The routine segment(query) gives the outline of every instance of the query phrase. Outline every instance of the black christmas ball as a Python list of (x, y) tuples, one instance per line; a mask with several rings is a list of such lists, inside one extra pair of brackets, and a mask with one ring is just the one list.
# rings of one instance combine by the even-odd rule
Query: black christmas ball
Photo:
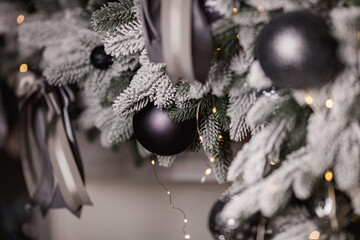
[(175, 123), (168, 117), (168, 113), (155, 107), (153, 104), (149, 104), (133, 116), (133, 127), (136, 138), (143, 146), (147, 150), (155, 154), (165, 156), (175, 155), (183, 151), (193, 143), (197, 134), (196, 127), (196, 119), (189, 120), (179, 123)]
[(215, 240), (256, 240), (258, 223), (257, 219), (252, 219), (241, 225), (235, 221), (230, 225), (223, 223), (219, 222), (219, 214), (223, 209), (226, 204), (230, 201), (230, 197), (226, 197), (218, 200), (213, 206), (210, 212), (208, 225), (211, 232)]
[[(330, 184), (332, 183), (326, 183), (324, 187), (317, 190), (313, 197), (309, 200), (308, 207), (309, 211), (323, 231), (338, 231), (343, 230), (354, 225), (352, 223), (353, 216), (353, 209), (350, 198), (344, 193), (340, 191), (335, 189), (336, 188)], [(358, 223), (356, 227), (360, 226)]]
[(328, 27), (322, 19), (307, 12), (303, 11), (295, 11), (286, 13), (276, 17), (269, 22), (262, 30), (257, 40), (256, 47), (256, 54), (262, 68), (267, 76), (271, 79), (275, 86), (286, 88), (304, 89), (318, 86), (329, 81), (334, 73), (337, 62), (336, 57), (336, 53), (337, 43), (331, 35)]
[(93, 49), (90, 56), (90, 60), (93, 66), (96, 68), (103, 70), (105, 70), (113, 63), (112, 60), (111, 56), (107, 55), (104, 49), (104, 46), (102, 45), (100, 46), (98, 46)]

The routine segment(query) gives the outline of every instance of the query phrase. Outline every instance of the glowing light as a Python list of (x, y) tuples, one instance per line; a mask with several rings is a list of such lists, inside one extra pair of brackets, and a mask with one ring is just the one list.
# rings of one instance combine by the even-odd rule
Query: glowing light
[(237, 39), (240, 40), (240, 36), (241, 35), (237, 34)]
[(213, 113), (216, 114), (217, 110), (215, 106), (212, 110)]
[(220, 48), (215, 49), (218, 51), (219, 51), (222, 49)]
[(334, 101), (331, 99), (327, 99), (325, 103), (326, 107), (330, 109), (333, 108), (334, 104)]
[(238, 11), (238, 9), (237, 8), (233, 8), (233, 12), (235, 15)]
[(232, 218), (228, 220), (227, 223), (229, 226), (234, 226), (235, 224), (235, 219), (232, 219)]
[(222, 134), (221, 136), (220, 134), (218, 137), (219, 140), (222, 140), (223, 138)]
[(318, 231), (314, 231), (309, 234), (309, 239), (312, 240), (318, 240), (320, 237), (320, 232)]
[(208, 176), (209, 175), (212, 173), (212, 169), (211, 168), (207, 168), (209, 169), (206, 169), (205, 174), (206, 175)]
[(324, 176), (327, 182), (328, 180), (328, 182), (332, 181), (333, 177), (333, 172), (331, 170), (327, 170), (329, 171), (326, 171), (325, 176)]
[(23, 73), (27, 72), (28, 68), (28, 65), (26, 64), (21, 64), (19, 68), (19, 70), (22, 74)]
[(151, 160), (151, 164), (154, 165), (155, 165), (155, 160)]
[(184, 219), (184, 223), (188, 223), (188, 220), (186, 219)]
[(312, 96), (309, 94), (305, 94), (304, 99), (305, 103), (309, 105), (313, 104), (314, 100)]
[(185, 234), (185, 239), (190, 239), (190, 235), (188, 233), (186, 236)]
[(277, 164), (278, 163), (272, 161), (269, 163), (273, 166)]
[(270, 186), (269, 189), (270, 193), (274, 194), (278, 191), (278, 187), (274, 184)]
[(203, 137), (201, 136), (199, 136), (199, 140), (202, 141), (203, 141)]
[(215, 158), (213, 157), (211, 157), (209, 161), (212, 163), (214, 163), (215, 162)]
[(264, 10), (265, 10), (263, 6), (258, 6), (257, 9), (259, 12), (264, 12)]
[(18, 19), (16, 20), (18, 24), (22, 24), (24, 22), (25, 16), (24, 15), (20, 15), (16, 18)]
[(167, 194), (170, 195), (171, 194), (170, 191), (167, 191)]
[(358, 216), (354, 216), (351, 218), (351, 222), (355, 223), (358, 222), (359, 222), (360, 218)]
[(206, 176), (202, 176), (201, 181), (202, 184), (205, 183), (206, 179)]

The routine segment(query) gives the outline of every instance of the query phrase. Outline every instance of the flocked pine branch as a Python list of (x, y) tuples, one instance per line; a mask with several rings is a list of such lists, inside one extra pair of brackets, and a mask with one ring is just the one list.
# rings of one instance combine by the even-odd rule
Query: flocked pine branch
[(226, 180), (227, 170), (231, 160), (232, 156), (231, 148), (225, 137), (221, 131), (221, 128), (216, 120), (215, 114), (208, 114), (202, 118), (200, 122), (200, 126), (201, 142), (204, 150), (207, 156), (213, 163), (211, 163), (215, 177), (219, 183), (223, 183), (227, 181)]
[(86, 97), (84, 96), (86, 100), (85, 111), (81, 115), (79, 121), (80, 126), (84, 129), (89, 129), (96, 128), (100, 130), (101, 134), (100, 138), (102, 145), (106, 147), (110, 147), (127, 140), (133, 135), (132, 121), (123, 121), (115, 117), (111, 107), (104, 108), (100, 104), (96, 98)]
[(108, 54), (117, 58), (123, 55), (128, 55), (136, 53), (140, 53), (143, 49), (145, 45), (144, 39), (143, 38), (142, 27), (139, 21), (135, 20), (126, 24), (118, 26), (114, 32), (107, 33), (103, 41), (104, 42), (105, 50)]
[(159, 165), (160, 166), (167, 168), (168, 168), (172, 165), (175, 160), (175, 156), (157, 156)]
[(130, 0), (124, 0), (117, 2), (111, 2), (104, 6), (99, 10), (93, 12), (92, 16), (91, 25), (95, 31), (100, 32), (114, 31), (118, 27), (131, 21), (135, 20), (134, 11), (133, 13), (132, 9), (134, 5), (134, 1)]
[(241, 0), (220, 0), (216, 2), (216, 7), (217, 11), (218, 11), (222, 14), (228, 17), (229, 15), (230, 17), (232, 13), (233, 15), (233, 10), (234, 8), (239, 9), (241, 6)]
[(55, 20), (39, 21), (24, 23), (20, 26), (18, 30), (19, 34), (19, 41), (20, 45), (24, 48), (29, 47), (38, 48), (42, 48), (49, 45), (53, 44), (57, 44), (65, 38), (73, 35), (86, 26), (86, 22), (83, 22), (73, 18), (68, 17), (62, 20), (63, 21)]
[(176, 90), (172, 84), (170, 79), (165, 72), (163, 68), (164, 64), (158, 64), (150, 63), (146, 55), (146, 51), (144, 51), (141, 58), (140, 62), (142, 65), (133, 78), (128, 88), (125, 89), (123, 93), (121, 93), (115, 101), (113, 105), (115, 113), (121, 118), (126, 119), (133, 116), (132, 115), (141, 110), (149, 101), (153, 102), (158, 107), (165, 108), (171, 105), (174, 101)]

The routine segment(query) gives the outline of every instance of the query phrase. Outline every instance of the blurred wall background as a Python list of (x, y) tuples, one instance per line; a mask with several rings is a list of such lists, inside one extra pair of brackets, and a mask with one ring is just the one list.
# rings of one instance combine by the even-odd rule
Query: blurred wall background
[[(34, 224), (36, 228), (35, 234), (39, 240), (96, 240), (100, 239), (113, 240), (117, 239), (146, 240), (168, 240), (185, 239), (181, 229), (183, 225), (183, 218), (181, 214), (170, 207), (168, 196), (156, 181), (151, 164), (146, 162), (140, 169), (134, 166), (132, 154), (128, 145), (121, 146), (120, 150), (115, 152), (102, 149), (97, 141), (91, 142), (86, 141), (84, 135), (80, 133), (78, 139), (86, 171), (87, 187), (94, 206), (84, 208), (80, 220), (65, 210), (52, 210), (45, 219), (42, 219), (38, 212), (33, 210)], [(199, 183), (206, 168), (205, 155), (186, 153), (181, 155), (169, 169), (157, 167), (159, 177), (166, 185), (172, 193), (174, 203), (186, 212), (189, 223), (187, 229), (192, 239), (202, 240), (211, 238), (207, 225), (208, 215), (213, 204), (226, 187), (216, 184), (212, 176), (208, 177), (205, 184)]]

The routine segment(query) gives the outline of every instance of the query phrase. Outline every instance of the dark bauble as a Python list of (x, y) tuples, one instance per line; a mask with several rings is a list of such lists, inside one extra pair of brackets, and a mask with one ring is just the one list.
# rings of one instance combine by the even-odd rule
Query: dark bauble
[(106, 70), (113, 62), (111, 56), (107, 55), (104, 49), (104, 46), (102, 45), (100, 46), (98, 46), (93, 49), (90, 56), (90, 60), (92, 64), (94, 67), (102, 70)]
[(226, 197), (218, 200), (213, 206), (210, 213), (208, 225), (211, 232), (215, 240), (256, 240), (258, 221), (254, 220), (241, 224), (235, 223), (233, 227), (231, 227), (226, 224), (220, 223), (219, 218), (219, 214), (227, 203), (230, 201), (230, 197)]
[[(324, 188), (318, 189), (314, 195), (310, 200), (307, 206), (311, 214), (317, 222), (320, 227), (325, 231), (338, 231), (350, 226), (353, 215), (353, 210), (352, 206), (351, 201), (348, 196), (344, 193), (335, 189), (330, 183), (326, 183)], [(334, 227), (331, 222), (332, 216), (335, 216), (332, 218), (337, 220), (338, 225), (338, 229), (334, 229)]]
[(143, 146), (147, 150), (155, 154), (165, 156), (175, 155), (183, 151), (193, 143), (197, 134), (196, 125), (196, 119), (189, 120), (179, 123), (175, 123), (168, 117), (168, 113), (155, 107), (153, 104), (149, 104), (133, 116), (133, 127), (136, 138)]
[(283, 14), (272, 19), (262, 30), (257, 40), (256, 47), (256, 54), (262, 68), (267, 76), (271, 79), (275, 86), (286, 88), (305, 89), (319, 86), (329, 81), (334, 73), (337, 64), (336, 53), (337, 43), (331, 35), (328, 27), (322, 19), (304, 11), (297, 11)]

